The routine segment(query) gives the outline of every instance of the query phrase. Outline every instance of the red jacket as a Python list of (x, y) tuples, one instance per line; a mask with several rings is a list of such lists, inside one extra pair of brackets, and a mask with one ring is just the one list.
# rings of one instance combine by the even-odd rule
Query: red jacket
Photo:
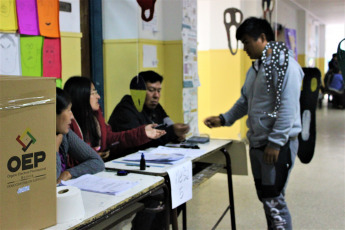
[[(111, 146), (114, 142), (120, 142), (117, 148), (116, 147), (116, 152), (120, 152), (124, 149), (136, 147), (144, 144), (152, 140), (146, 136), (145, 129), (145, 125), (140, 126), (140, 127), (125, 131), (117, 132), (112, 132), (111, 127), (105, 123), (104, 117), (103, 117), (101, 109), (100, 109), (94, 113), (99, 123), (101, 132), (101, 142), (100, 149), (94, 149), (98, 152), (103, 152), (109, 150)], [(76, 133), (80, 138), (84, 140), (81, 130), (76, 120), (73, 119), (71, 125), (70, 129)], [(113, 158), (117, 158), (114, 155)]]

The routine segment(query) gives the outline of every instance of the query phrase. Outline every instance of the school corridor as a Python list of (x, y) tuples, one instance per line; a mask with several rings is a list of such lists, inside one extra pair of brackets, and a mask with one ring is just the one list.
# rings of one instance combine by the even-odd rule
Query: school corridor
[[(297, 158), (293, 170), (290, 177), (286, 193), (286, 198), (292, 215), (293, 225), (295, 230), (341, 230), (345, 229), (345, 116), (345, 110), (334, 109), (327, 105), (326, 99), (324, 99), (322, 108), (317, 110), (317, 141), (314, 157), (309, 164), (302, 164)], [(227, 184), (227, 180), (226, 175), (219, 173), (193, 191), (193, 199), (187, 203), (187, 217), (188, 221), (187, 226), (189, 230), (210, 230), (212, 228), (228, 205)], [(250, 171), (248, 176), (233, 176), (234, 196), (236, 220), (237, 230), (262, 230), (266, 229), (265, 217), (261, 205), (256, 196), (253, 179)], [(228, 212), (216, 229), (219, 230), (227, 230), (231, 229), (229, 214)], [(179, 229), (182, 229), (182, 215), (179, 216)]]

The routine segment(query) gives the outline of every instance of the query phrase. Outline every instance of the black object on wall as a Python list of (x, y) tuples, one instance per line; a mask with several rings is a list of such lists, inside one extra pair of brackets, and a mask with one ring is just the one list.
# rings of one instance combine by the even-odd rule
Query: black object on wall
[(89, 1), (90, 5), (90, 26), (91, 60), (91, 77), (99, 94), (101, 98), (99, 102), (101, 107), (104, 108), (104, 96), (103, 63), (103, 45), (102, 22), (102, 0), (93, 0)]

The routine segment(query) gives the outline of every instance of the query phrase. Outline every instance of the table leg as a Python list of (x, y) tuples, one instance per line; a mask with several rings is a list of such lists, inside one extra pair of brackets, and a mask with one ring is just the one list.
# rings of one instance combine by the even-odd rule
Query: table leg
[(164, 192), (164, 196), (165, 212), (165, 229), (168, 230), (169, 230), (170, 222), (170, 209), (171, 211), (170, 202), (170, 194), (168, 186), (165, 184), (163, 187)]
[(236, 230), (235, 213), (234, 201), (233, 194), (233, 189), (232, 176), (231, 165), (231, 161), (230, 156), (228, 152), (225, 148), (222, 148), (221, 151), (224, 155), (226, 159), (226, 168), (227, 172), (228, 184), (229, 198), (230, 204), (229, 209), (230, 207), (231, 222), (231, 226), (233, 230)]
[(178, 230), (178, 225), (177, 214), (177, 210), (176, 208), (171, 210), (171, 214), (172, 216), (171, 215), (172, 229), (174, 230)]
[(186, 205), (188, 203), (183, 203), (185, 204), (182, 204), (183, 220), (183, 230), (187, 230), (187, 212), (186, 208), (187, 210)]

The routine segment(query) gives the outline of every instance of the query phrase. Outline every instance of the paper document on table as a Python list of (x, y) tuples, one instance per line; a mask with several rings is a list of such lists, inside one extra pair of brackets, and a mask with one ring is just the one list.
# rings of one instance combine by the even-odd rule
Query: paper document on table
[(207, 152), (206, 150), (198, 149), (180, 148), (176, 148), (160, 146), (150, 151), (150, 153), (155, 153), (160, 152), (169, 154), (167, 153), (170, 153), (183, 154), (185, 158), (186, 157), (195, 158), (205, 154)]
[(66, 181), (61, 181), (61, 184), (64, 185), (74, 186), (84, 191), (87, 191), (108, 194), (113, 195), (117, 195), (135, 186), (138, 182), (134, 182), (128, 181), (118, 180), (111, 178), (105, 178), (87, 174), (84, 175), (79, 177), (78, 178)]
[(144, 153), (145, 161), (148, 162), (154, 163), (169, 164), (174, 164), (178, 162), (184, 158), (184, 155), (179, 153), (174, 152), (176, 153), (157, 152), (153, 152), (149, 151), (151, 152), (140, 152), (129, 155), (123, 158), (124, 161), (140, 161), (141, 157), (141, 154)]

